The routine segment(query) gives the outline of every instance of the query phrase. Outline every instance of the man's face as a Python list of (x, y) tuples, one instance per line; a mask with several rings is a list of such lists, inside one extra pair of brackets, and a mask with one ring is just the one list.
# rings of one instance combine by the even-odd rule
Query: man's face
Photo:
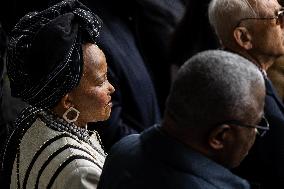
[[(232, 155), (231, 167), (235, 167), (239, 165), (242, 160), (246, 157), (255, 141), (257, 130), (256, 128), (242, 127), (236, 127), (237, 131), (234, 139), (231, 147), (229, 150), (229, 152), (231, 148), (231, 152), (228, 153)], [(265, 99), (265, 89), (264, 85), (260, 86), (258, 83), (259, 86), (255, 86), (253, 93), (251, 97), (250, 104), (247, 109), (249, 113), (247, 117), (242, 121), (244, 124), (253, 125), (259, 125), (261, 121), (264, 114), (263, 112)], [(260, 125), (263, 126), (263, 123)]]
[[(249, 30), (251, 34), (252, 49), (250, 50), (253, 52), (264, 57), (270, 58), (272, 57), (276, 58), (284, 54), (284, 24), (279, 22), (275, 19), (257, 19), (253, 20), (247, 20), (250, 24)], [(268, 18), (275, 17), (277, 13), (281, 8), (277, 0), (260, 0), (256, 6), (255, 10), (261, 18)]]
[[(228, 136), (224, 143), (224, 150), (220, 153), (221, 157), (218, 161), (227, 167), (232, 168), (237, 167), (246, 156), (254, 143), (257, 132), (261, 130), (254, 127), (259, 124), (260, 126), (267, 127), (267, 124), (261, 123), (264, 113), (263, 113), (265, 97), (265, 88), (264, 84), (257, 83), (253, 89), (249, 102), (244, 110), (246, 112), (242, 119), (236, 119), (241, 124), (228, 124), (230, 127), (230, 132), (226, 135)], [(244, 126), (246, 125), (250, 125), (250, 127)]]

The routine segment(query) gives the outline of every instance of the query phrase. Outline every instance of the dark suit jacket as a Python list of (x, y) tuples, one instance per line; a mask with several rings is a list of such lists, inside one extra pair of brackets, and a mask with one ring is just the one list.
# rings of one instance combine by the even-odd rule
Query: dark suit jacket
[(170, 51), (169, 47), (172, 35), (185, 12), (185, 2), (182, 0), (129, 0), (136, 2), (135, 6), (137, 11), (133, 14), (134, 20), (136, 37), (144, 58), (147, 65), (151, 70), (153, 80), (158, 98), (159, 106), (163, 111), (165, 104), (166, 98), (168, 95), (170, 88), (171, 81), (170, 70), (170, 65), (168, 60)]
[(229, 170), (209, 159), (201, 154), (194, 151), (172, 138), (161, 132), (160, 128), (155, 126), (145, 131), (140, 135), (132, 135), (124, 138), (112, 148), (105, 162), (98, 186), (98, 189), (249, 189), (248, 183), (244, 180), (232, 174)]
[(4, 56), (6, 51), (6, 47), (7, 43), (6, 34), (1, 24), (1, 21), (0, 23), (0, 103), (1, 105), (2, 91), (2, 83), (4, 68), (5, 57)]
[(252, 184), (252, 188), (268, 189), (277, 188), (284, 188), (284, 108), (283, 104), (277, 94), (270, 80), (265, 77), (266, 92), (264, 113), (270, 125), (270, 129), (265, 136), (257, 138), (254, 145), (248, 155), (238, 168), (235, 170), (237, 174), (244, 178), (248, 179)]

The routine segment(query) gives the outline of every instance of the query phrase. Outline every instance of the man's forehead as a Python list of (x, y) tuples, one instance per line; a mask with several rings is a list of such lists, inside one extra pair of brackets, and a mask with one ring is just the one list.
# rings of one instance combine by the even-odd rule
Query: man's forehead
[(262, 15), (259, 16), (269, 16), (274, 15), (275, 12), (281, 8), (281, 7), (277, 0), (248, 0), (248, 1), (252, 7), (253, 7), (256, 12), (257, 13)]

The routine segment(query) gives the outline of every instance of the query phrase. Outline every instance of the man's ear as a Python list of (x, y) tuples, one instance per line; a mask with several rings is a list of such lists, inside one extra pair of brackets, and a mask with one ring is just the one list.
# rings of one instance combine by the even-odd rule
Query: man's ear
[(234, 38), (237, 44), (246, 50), (250, 50), (253, 46), (252, 45), (251, 38), (252, 40), (251, 35), (247, 29), (248, 28), (242, 27), (236, 27), (233, 32)]
[(228, 140), (229, 134), (230, 129), (231, 129), (229, 125), (224, 124), (219, 126), (218, 126), (213, 129), (210, 133), (209, 135), (208, 142), (210, 147), (216, 150), (220, 150), (225, 147), (224, 146), (227, 140)]

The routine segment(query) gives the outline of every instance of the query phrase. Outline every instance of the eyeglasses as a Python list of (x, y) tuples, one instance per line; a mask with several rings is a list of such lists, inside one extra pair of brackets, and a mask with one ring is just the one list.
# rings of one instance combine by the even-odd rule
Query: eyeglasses
[(222, 124), (225, 124), (237, 126), (252, 128), (256, 128), (257, 129), (257, 133), (261, 136), (259, 137), (263, 137), (269, 129), (269, 123), (267, 119), (263, 116), (261, 121), (260, 121), (259, 125), (249, 125), (243, 124), (238, 121), (228, 121)]
[(279, 23), (282, 27), (284, 24), (284, 8), (282, 7), (281, 9), (277, 11), (275, 16), (273, 17), (258, 17), (246, 18), (240, 19), (237, 25), (235, 26), (238, 27), (239, 27), (242, 21), (249, 20), (269, 20), (276, 19), (276, 24), (279, 25)]

